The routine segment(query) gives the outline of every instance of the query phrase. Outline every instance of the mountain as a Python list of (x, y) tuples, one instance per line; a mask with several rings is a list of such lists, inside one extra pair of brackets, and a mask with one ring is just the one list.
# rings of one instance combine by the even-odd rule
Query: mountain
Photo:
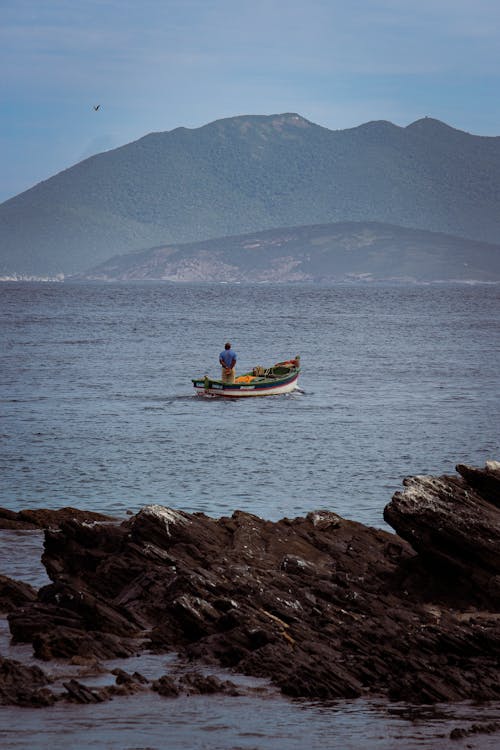
[(74, 280), (125, 281), (136, 280), (164, 280), (176, 282), (211, 281), (294, 282), (300, 281), (321, 282), (354, 280), (373, 281), (379, 280), (418, 281), (500, 281), (500, 246), (428, 231), (407, 229), (391, 225), (367, 222), (354, 222), (284, 228), (187, 244), (170, 244), (115, 257), (87, 272), (74, 276)]
[(0, 275), (12, 273), (37, 274), (72, 273), (86, 269), (115, 255), (164, 243), (190, 242), (274, 228), (351, 221), (374, 221), (441, 232), (494, 243), (500, 236), (500, 137), (480, 137), (459, 131), (428, 117), (403, 128), (381, 120), (345, 130), (331, 131), (292, 113), (267, 116), (242, 116), (220, 120), (196, 129), (179, 128), (169, 132), (150, 134), (125, 146), (92, 157), (56, 175), (0, 205)]

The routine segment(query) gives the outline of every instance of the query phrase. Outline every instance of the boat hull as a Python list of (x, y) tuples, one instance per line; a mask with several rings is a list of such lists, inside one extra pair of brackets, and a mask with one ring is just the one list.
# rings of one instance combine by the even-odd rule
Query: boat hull
[(250, 396), (277, 396), (283, 393), (290, 393), (298, 388), (297, 382), (299, 378), (298, 373), (292, 380), (286, 383), (278, 383), (270, 385), (228, 385), (224, 383), (212, 383), (206, 388), (203, 379), (194, 383), (194, 387), (198, 396), (220, 396), (224, 398), (247, 398)]
[(237, 383), (231, 384), (207, 379), (192, 380), (197, 395), (204, 396), (211, 396), (227, 398), (238, 398), (259, 397), (284, 394), (292, 392), (298, 388), (299, 371), (298, 370), (285, 377), (277, 379), (273, 381), (266, 379), (261, 381), (237, 384)]

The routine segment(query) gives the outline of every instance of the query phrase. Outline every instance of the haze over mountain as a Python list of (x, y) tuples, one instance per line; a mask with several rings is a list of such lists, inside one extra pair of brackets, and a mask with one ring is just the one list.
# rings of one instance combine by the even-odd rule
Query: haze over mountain
[(176, 282), (216, 281), (285, 282), (391, 281), (431, 282), (436, 281), (500, 281), (500, 246), (428, 231), (408, 229), (382, 223), (350, 222), (277, 229), (192, 243), (160, 246), (115, 257), (73, 279), (106, 281), (161, 280)]
[(88, 269), (118, 254), (168, 243), (192, 242), (280, 227), (291, 227), (338, 222), (381, 222), (495, 243), (500, 239), (500, 137), (480, 137), (459, 131), (428, 117), (402, 128), (385, 121), (370, 122), (349, 130), (331, 131), (292, 113), (268, 116), (242, 116), (217, 121), (195, 130), (181, 128), (168, 132), (151, 134), (125, 146), (87, 159), (0, 205), (0, 274), (70, 274)]

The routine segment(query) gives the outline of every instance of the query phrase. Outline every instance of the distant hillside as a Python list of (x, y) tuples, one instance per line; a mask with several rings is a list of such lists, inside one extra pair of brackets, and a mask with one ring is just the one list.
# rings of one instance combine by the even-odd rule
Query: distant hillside
[(494, 242), (500, 238), (500, 139), (470, 135), (427, 117), (403, 128), (384, 121), (372, 122), (348, 130), (332, 131), (312, 123), (293, 113), (270, 116), (243, 116), (220, 120), (194, 130), (179, 128), (170, 132), (153, 133), (125, 146), (87, 159), (0, 205), (0, 276), (9, 273), (70, 273), (84, 270), (114, 255), (162, 243), (189, 242), (279, 227), (347, 221), (377, 221)]
[(82, 280), (124, 281), (137, 280), (166, 280), (176, 282), (212, 281), (291, 282), (306, 281), (323, 282), (354, 280), (445, 281), (500, 281), (500, 246), (419, 230), (413, 230), (385, 224), (362, 222), (285, 228), (188, 244), (162, 246), (115, 257), (95, 268), (74, 278)]

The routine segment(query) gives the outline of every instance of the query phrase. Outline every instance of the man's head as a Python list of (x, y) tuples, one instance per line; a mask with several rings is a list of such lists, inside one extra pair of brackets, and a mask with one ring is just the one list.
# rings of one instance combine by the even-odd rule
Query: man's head
[(228, 342), (226, 343), (225, 344), (225, 350), (230, 350), (231, 348), (231, 344), (232, 343)]

